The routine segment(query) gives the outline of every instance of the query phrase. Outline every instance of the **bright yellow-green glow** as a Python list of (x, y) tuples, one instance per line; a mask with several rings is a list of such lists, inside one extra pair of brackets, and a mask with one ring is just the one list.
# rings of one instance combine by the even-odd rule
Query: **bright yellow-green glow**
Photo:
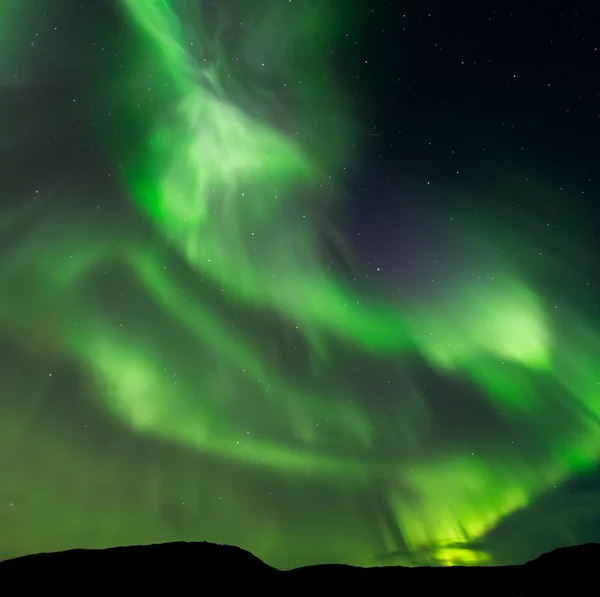
[(489, 562), (489, 556), (483, 553), (467, 549), (453, 548), (441, 548), (435, 552), (435, 558), (442, 566), (479, 566), (484, 565)]
[[(407, 474), (407, 484), (419, 497), (417, 505), (409, 510), (401, 499), (397, 505), (397, 514), (402, 528), (406, 529), (411, 548), (415, 550), (432, 545), (465, 544), (482, 538), (486, 532), (492, 529), (502, 517), (527, 505), (533, 482), (528, 482), (524, 471), (517, 478), (497, 465), (482, 460), (473, 453), (460, 458), (448, 458), (422, 467)], [(535, 476), (530, 472), (531, 480)]]

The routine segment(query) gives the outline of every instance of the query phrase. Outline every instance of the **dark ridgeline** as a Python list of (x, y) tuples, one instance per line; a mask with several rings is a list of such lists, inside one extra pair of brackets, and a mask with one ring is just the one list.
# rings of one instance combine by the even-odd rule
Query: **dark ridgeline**
[(7, 595), (35, 590), (81, 593), (129, 590), (167, 592), (171, 594), (212, 592), (233, 589), (284, 592), (310, 590), (320, 594), (334, 590), (384, 592), (392, 591), (399, 595), (470, 595), (479, 597), (496, 596), (567, 595), (572, 597), (597, 594), (598, 569), (600, 562), (600, 543), (558, 549), (520, 566), (494, 567), (421, 567), (417, 568), (397, 567), (362, 568), (340, 565), (323, 565), (280, 571), (266, 564), (247, 551), (235, 547), (205, 543), (190, 543), (178, 542), (151, 546), (120, 547), (103, 550), (76, 550), (47, 554), (31, 555), (0, 563), (0, 591)]

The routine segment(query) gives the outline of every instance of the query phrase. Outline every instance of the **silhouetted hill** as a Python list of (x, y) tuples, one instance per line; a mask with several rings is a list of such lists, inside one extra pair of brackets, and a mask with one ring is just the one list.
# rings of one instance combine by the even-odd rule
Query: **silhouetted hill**
[(398, 595), (471, 595), (479, 597), (494, 596), (568, 595), (573, 597), (597, 594), (597, 571), (600, 560), (600, 544), (590, 544), (553, 551), (521, 566), (493, 567), (414, 568), (388, 567), (361, 568), (341, 565), (324, 565), (301, 568), (283, 572), (269, 566), (248, 552), (235, 547), (205, 543), (180, 543), (114, 548), (103, 550), (79, 550), (27, 556), (0, 563), (0, 590), (5, 594), (18, 589), (21, 593), (34, 590), (86, 593), (91, 591), (154, 590), (167, 591), (171, 594), (236, 589), (268, 591), (289, 591), (308, 590), (318, 594), (339, 590), (358, 590), (374, 593), (392, 590)]
[(542, 555), (528, 563), (528, 567), (539, 567), (550, 568), (554, 566), (567, 566), (573, 570), (577, 569), (596, 568), (600, 562), (600, 544), (596, 543), (589, 543), (583, 545), (560, 548)]

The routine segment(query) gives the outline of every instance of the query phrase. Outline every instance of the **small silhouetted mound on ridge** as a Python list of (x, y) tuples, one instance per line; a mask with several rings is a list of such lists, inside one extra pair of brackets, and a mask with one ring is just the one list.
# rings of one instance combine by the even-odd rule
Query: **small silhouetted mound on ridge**
[(310, 591), (315, 594), (324, 594), (333, 591), (383, 592), (393, 588), (399, 594), (498, 596), (568, 595), (572, 597), (589, 594), (588, 589), (594, 585), (600, 563), (600, 543), (555, 550), (521, 566), (493, 567), (416, 568), (396, 567), (361, 568), (339, 565), (327, 565), (308, 567), (282, 572), (269, 566), (248, 552), (238, 548), (208, 543), (171, 543), (158, 545), (113, 548), (104, 550), (75, 550), (59, 553), (32, 555), (0, 563), (0, 591), (7, 595), (17, 590), (22, 594), (36, 590), (86, 593), (129, 590), (179, 593), (237, 589), (267, 591), (271, 594), (286, 592)]

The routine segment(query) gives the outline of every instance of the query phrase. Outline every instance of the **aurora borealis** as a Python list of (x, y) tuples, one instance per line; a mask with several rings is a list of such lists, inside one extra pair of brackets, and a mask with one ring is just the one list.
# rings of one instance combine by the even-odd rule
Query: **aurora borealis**
[[(187, 540), (237, 544), (278, 568), (334, 561), (360, 565), (512, 563), (559, 545), (584, 540), (598, 514), (594, 492), (568, 489), (600, 464), (600, 326), (592, 212), (580, 206), (582, 192), (532, 154), (501, 139), (488, 153), (496, 168), (485, 184), (466, 181), (435, 189), (397, 152), (387, 159), (385, 191), (362, 171), (368, 144), (398, 131), (365, 132), (360, 98), (346, 87), (335, 57), (348, 36), (359, 38), (366, 15), (342, 2), (114, 0), (82, 3), (76, 10), (66, 2), (25, 2), (5, 1), (0, 69), (5, 124), (0, 229), (0, 383), (0, 558), (70, 548)], [(408, 98), (380, 98), (401, 114)], [(430, 161), (419, 165), (435, 179)]]

